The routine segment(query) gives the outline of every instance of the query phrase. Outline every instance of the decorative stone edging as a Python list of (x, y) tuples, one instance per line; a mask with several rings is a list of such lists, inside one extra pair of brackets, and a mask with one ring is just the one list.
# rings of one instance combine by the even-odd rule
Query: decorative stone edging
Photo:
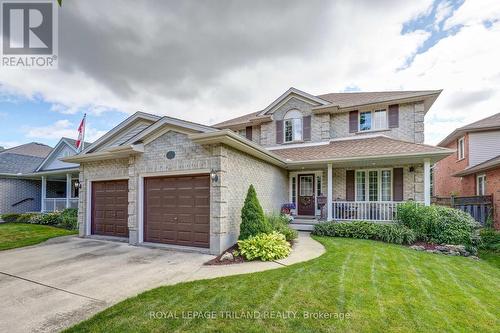
[(424, 251), (430, 253), (440, 254), (452, 256), (458, 256), (469, 257), (472, 259), (479, 260), (479, 258), (471, 253), (472, 252), (467, 251), (464, 245), (439, 245), (435, 246), (431, 249), (427, 249), (423, 246), (419, 245), (411, 245), (410, 248), (417, 251)]

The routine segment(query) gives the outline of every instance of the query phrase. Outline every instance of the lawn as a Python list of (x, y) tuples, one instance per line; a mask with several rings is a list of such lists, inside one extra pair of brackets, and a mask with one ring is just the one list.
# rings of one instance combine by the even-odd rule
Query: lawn
[(48, 226), (32, 224), (16, 223), (2, 223), (0, 226), (0, 250), (4, 250), (38, 244), (51, 238), (74, 234), (77, 232), (64, 229)]
[[(500, 326), (500, 269), (484, 261), (475, 261), (469, 258), (444, 256), (414, 251), (405, 247), (373, 241), (335, 238), (317, 238), (327, 248), (327, 253), (311, 261), (265, 272), (185, 283), (157, 288), (121, 302), (70, 329), (69, 332), (261, 332), (331, 332), (338, 331), (361, 332), (408, 332), (465, 331), (488, 332), (497, 331)], [(317, 314), (323, 318), (306, 318), (307, 314)]]

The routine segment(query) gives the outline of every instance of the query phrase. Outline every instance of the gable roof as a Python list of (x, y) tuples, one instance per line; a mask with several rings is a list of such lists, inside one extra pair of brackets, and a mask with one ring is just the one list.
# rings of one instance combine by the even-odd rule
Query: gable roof
[(142, 112), (137, 112), (127, 118), (105, 134), (97, 140), (92, 144), (85, 148), (80, 154), (85, 154), (89, 152), (93, 151), (116, 136), (120, 132), (137, 120), (142, 119), (147, 120), (153, 123), (159, 120), (160, 116), (155, 115)]
[(8, 149), (0, 151), (0, 174), (10, 174), (29, 173), (34, 171), (52, 150), (52, 147), (39, 143), (32, 142)]
[(47, 145), (40, 143), (34, 142), (29, 143), (14, 147), (0, 151), (0, 154), (10, 153), (31, 156), (44, 158), (51, 152), (53, 148)]
[(429, 99), (431, 105), (443, 90), (402, 91), (363, 92), (331, 93), (314, 96), (294, 88), (290, 88), (276, 100), (263, 110), (251, 113), (227, 120), (213, 125), (213, 127), (222, 128), (242, 127), (250, 123), (258, 120), (258, 117), (268, 114), (272, 109), (276, 107), (290, 95), (300, 96), (312, 101), (317, 104), (311, 108), (317, 112), (345, 112), (351, 108), (366, 106), (377, 104), (395, 102), (393, 103), (415, 101), (421, 99)]
[(500, 169), (500, 155), (498, 155), (498, 156), (476, 165), (465, 169), (453, 175), (455, 177), (460, 177), (493, 169), (498, 168)]
[(332, 104), (336, 105), (340, 108), (354, 107), (359, 106), (380, 103), (395, 101), (405, 99), (439, 94), (442, 90), (426, 90), (422, 91), (392, 91), (370, 92), (359, 92), (337, 93), (330, 93), (317, 96), (328, 101)]
[[(35, 170), (35, 172), (42, 170), (44, 166), (48, 164), (48, 162), (52, 160), (55, 154), (58, 154), (62, 146), (66, 146), (70, 148), (77, 155), (76, 140), (64, 137), (60, 139), (60, 140), (52, 150), (38, 166)], [(89, 142), (85, 142), (85, 145), (91, 145), (91, 143)], [(72, 166), (68, 165), (68, 168), (74, 167), (78, 167), (76, 166)]]
[(288, 162), (333, 161), (339, 161), (353, 159), (359, 159), (379, 157), (383, 157), (439, 155), (447, 156), (453, 152), (453, 150), (422, 144), (417, 144), (405, 141), (395, 139), (384, 136), (377, 136), (375, 137), (331, 140), (330, 143), (290, 148), (273, 149), (272, 152), (281, 157)]
[(456, 129), (441, 141), (437, 146), (446, 146), (454, 140), (462, 136), (468, 132), (477, 132), (491, 130), (500, 129), (500, 112), (498, 113), (483, 119), (477, 121)]

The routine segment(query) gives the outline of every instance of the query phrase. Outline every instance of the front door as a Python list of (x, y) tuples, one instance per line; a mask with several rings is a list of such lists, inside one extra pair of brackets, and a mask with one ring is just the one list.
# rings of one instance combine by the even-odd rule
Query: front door
[(298, 180), (298, 215), (313, 216), (315, 215), (314, 179), (314, 174), (309, 174), (305, 175), (298, 175), (299, 182)]

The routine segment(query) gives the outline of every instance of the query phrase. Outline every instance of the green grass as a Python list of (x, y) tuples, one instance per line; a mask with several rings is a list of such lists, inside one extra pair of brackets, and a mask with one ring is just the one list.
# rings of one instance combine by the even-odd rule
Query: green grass
[(0, 226), (0, 250), (5, 250), (38, 244), (51, 238), (74, 234), (77, 232), (64, 229), (48, 226), (32, 224), (16, 223), (2, 223)]
[[(327, 248), (327, 253), (311, 261), (271, 271), (185, 283), (154, 289), (124, 301), (71, 328), (69, 332), (307, 332), (438, 332), (442, 331), (469, 332), (496, 332), (500, 326), (500, 269), (483, 261), (418, 252), (405, 247), (373, 241), (335, 238), (317, 238)], [(296, 311), (296, 318), (221, 319), (221, 311), (260, 313), (262, 317), (266, 311)], [(350, 319), (304, 319), (304, 311), (319, 313), (342, 313), (350, 315)], [(217, 319), (187, 318), (188, 311), (216, 311)], [(151, 312), (163, 312), (164, 316), (177, 315), (177, 319), (151, 319)]]
[(481, 250), (479, 250), (479, 252), (478, 256), (485, 261), (496, 267), (500, 269), (500, 253), (497, 253), (493, 251)]

